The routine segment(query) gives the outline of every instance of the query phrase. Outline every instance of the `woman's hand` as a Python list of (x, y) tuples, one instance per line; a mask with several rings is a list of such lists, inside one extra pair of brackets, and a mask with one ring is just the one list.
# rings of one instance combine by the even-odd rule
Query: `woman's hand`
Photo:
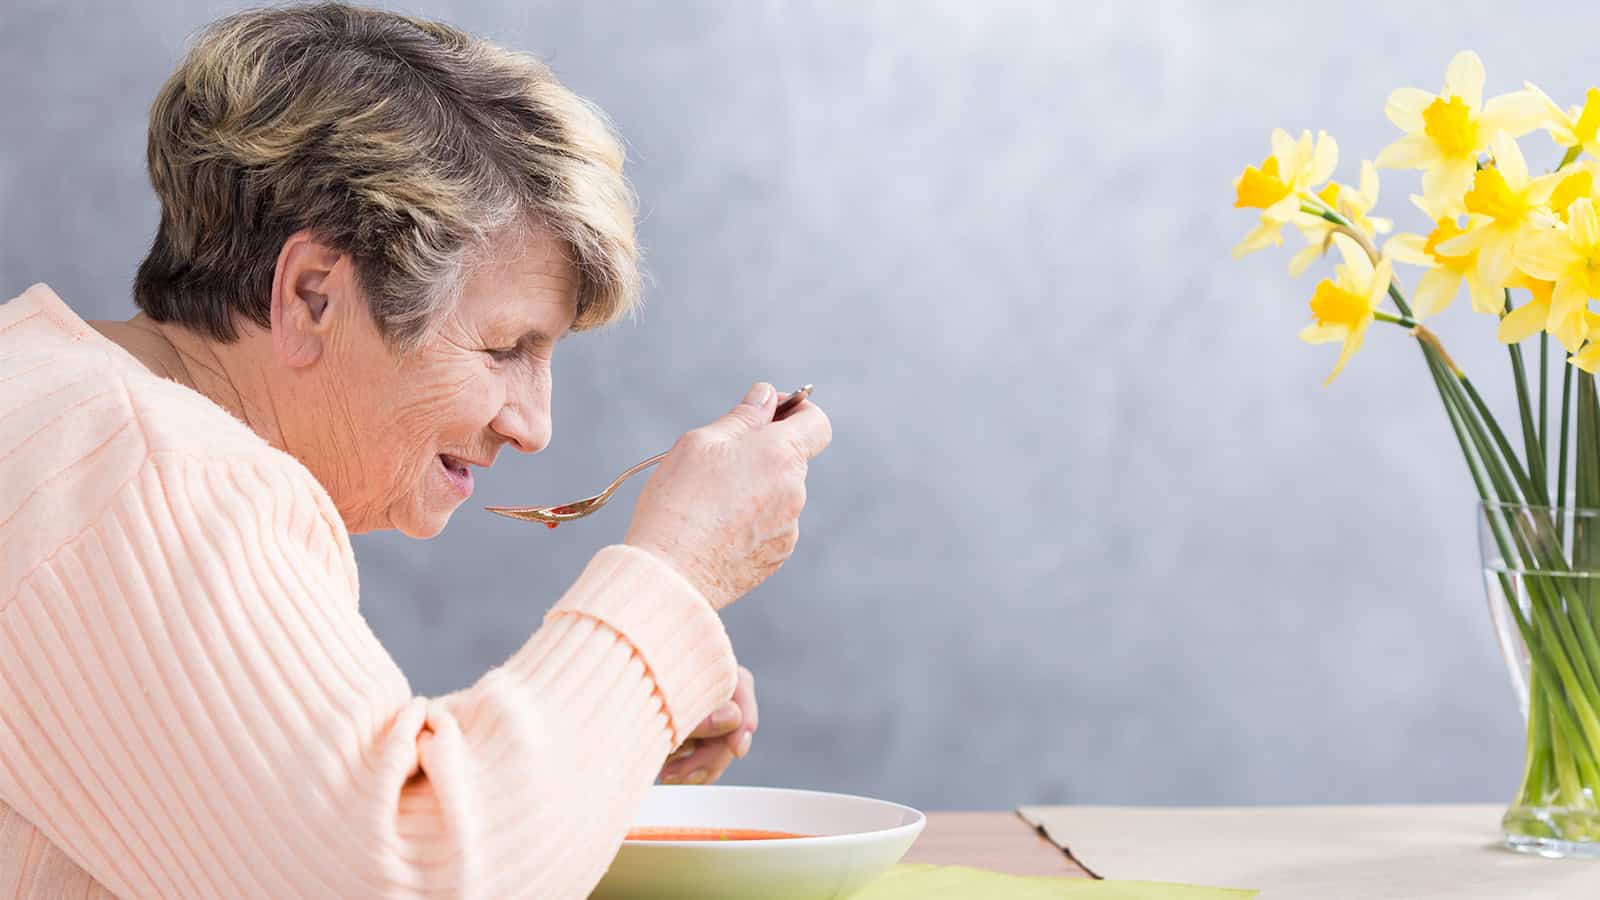
[(753, 735), (758, 726), (758, 713), (752, 672), (740, 666), (737, 686), (733, 698), (699, 726), (685, 743), (670, 755), (661, 771), (660, 780), (664, 783), (706, 784), (717, 780), (736, 757), (741, 759), (748, 753)]
[(779, 396), (770, 384), (760, 383), (752, 387), (743, 402), (719, 420), (682, 436), (644, 487), (624, 542), (656, 553), (686, 577), (717, 610), (727, 606), (770, 576), (787, 560), (799, 539), (798, 519), (806, 499), (805, 480), (809, 462), (831, 442), (831, 423), (819, 407), (806, 400), (781, 422), (772, 422)]

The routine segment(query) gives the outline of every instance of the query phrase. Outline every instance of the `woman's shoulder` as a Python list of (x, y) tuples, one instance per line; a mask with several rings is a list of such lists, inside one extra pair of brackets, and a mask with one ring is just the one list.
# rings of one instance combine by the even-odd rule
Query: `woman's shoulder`
[[(241, 459), (256, 465), (294, 460), (272, 448), (243, 423), (202, 394), (154, 374), (80, 319), (63, 317), (39, 296), (37, 286), (10, 302), (0, 305), (0, 383), (6, 386), (0, 406), (0, 459), (12, 462), (7, 453), (33, 457), (48, 456), (68, 465), (127, 455), (124, 443), (135, 449), (131, 455), (141, 462), (153, 456), (185, 456), (201, 459)], [(20, 474), (11, 463), (6, 475)]]
[[(20, 315), (16, 301), (0, 305), (0, 547), (0, 609), (17, 577), (113, 513), (128, 493), (141, 491), (141, 483), (181, 468), (202, 468), (220, 477), (232, 497), (244, 501), (289, 495), (321, 509), (332, 508), (318, 482), (297, 460), (269, 445), (239, 420), (198, 392), (152, 374), (123, 353), (112, 353), (105, 338), (74, 329), (71, 322), (52, 321), (48, 315)], [(155, 496), (165, 502), (188, 502), (157, 491)]]

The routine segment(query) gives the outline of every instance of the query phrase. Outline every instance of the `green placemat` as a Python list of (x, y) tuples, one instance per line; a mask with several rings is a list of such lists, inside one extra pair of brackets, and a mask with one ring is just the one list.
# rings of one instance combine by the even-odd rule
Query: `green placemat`
[(852, 896), (851, 900), (1011, 900), (1056, 900), (1060, 898), (1092, 900), (1247, 900), (1257, 895), (1257, 891), (1201, 887), (1169, 883), (1018, 876), (959, 866), (902, 864), (893, 867), (887, 873)]

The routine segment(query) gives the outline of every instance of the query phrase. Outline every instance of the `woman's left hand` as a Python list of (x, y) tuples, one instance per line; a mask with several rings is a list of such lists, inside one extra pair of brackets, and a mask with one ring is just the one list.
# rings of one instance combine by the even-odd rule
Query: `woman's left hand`
[(746, 755), (759, 721), (753, 676), (748, 669), (740, 666), (737, 686), (732, 698), (697, 727), (683, 745), (671, 754), (661, 772), (660, 779), (662, 783), (703, 784), (715, 782), (733, 761)]

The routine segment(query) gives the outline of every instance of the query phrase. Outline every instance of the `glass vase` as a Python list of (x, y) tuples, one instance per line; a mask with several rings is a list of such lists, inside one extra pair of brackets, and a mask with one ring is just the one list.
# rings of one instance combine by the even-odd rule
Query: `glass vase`
[(1550, 857), (1600, 859), (1600, 656), (1600, 509), (1578, 509), (1486, 502), (1481, 504), (1478, 530), (1491, 618), (1528, 729), (1521, 786), (1501, 822), (1505, 845), (1514, 850)]

